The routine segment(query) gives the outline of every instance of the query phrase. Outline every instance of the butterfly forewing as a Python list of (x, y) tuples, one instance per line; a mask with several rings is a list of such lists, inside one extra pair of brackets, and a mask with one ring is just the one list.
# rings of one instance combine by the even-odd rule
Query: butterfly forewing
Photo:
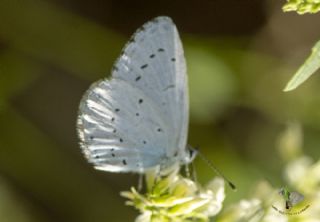
[(169, 156), (173, 155), (178, 148), (180, 150), (185, 149), (188, 125), (188, 97), (186, 68), (182, 45), (176, 28), (170, 18), (164, 17), (158, 17), (142, 26), (131, 38), (130, 42), (126, 46), (114, 67), (112, 74), (113, 77), (123, 79), (143, 91), (155, 103), (157, 108), (163, 116), (168, 132), (171, 136), (167, 138), (169, 143), (166, 151)]
[(292, 192), (290, 192), (289, 201), (291, 202), (292, 206), (293, 206), (301, 202), (304, 198), (304, 196), (298, 192), (294, 191)]

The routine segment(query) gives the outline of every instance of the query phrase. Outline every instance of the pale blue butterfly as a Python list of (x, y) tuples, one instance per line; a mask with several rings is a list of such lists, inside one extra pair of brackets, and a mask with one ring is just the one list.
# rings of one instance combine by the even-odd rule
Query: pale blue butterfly
[(156, 167), (167, 169), (174, 166), (191, 162), (195, 155), (194, 150), (186, 148), (189, 113), (188, 88), (184, 53), (177, 29), (171, 19), (167, 17), (158, 17), (146, 23), (131, 37), (114, 66), (111, 79), (104, 79), (93, 84), (85, 94), (80, 105), (78, 120), (78, 130), (82, 149), (89, 162), (93, 163), (96, 169), (113, 172), (138, 172), (142, 173), (149, 169)]

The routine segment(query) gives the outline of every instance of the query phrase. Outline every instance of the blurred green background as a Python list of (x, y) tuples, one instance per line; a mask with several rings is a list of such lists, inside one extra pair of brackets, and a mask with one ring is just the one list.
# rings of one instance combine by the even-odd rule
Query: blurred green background
[[(75, 125), (79, 102), (84, 92), (92, 82), (109, 75), (113, 63), (131, 34), (145, 22), (159, 15), (171, 16), (178, 28), (185, 48), (189, 77), (191, 114), (189, 136), (189, 143), (199, 148), (226, 175), (238, 186), (238, 192), (227, 191), (226, 205), (246, 196), (257, 180), (266, 179), (275, 186), (282, 186), (281, 176), (283, 163), (276, 148), (279, 135), (288, 121), (297, 120), (303, 125), (305, 140), (304, 148), (306, 153), (317, 158), (320, 153), (320, 98), (318, 94), (320, 79), (317, 75), (293, 92), (282, 93), (283, 87), (310, 52), (311, 47), (320, 37), (320, 15), (309, 15), (299, 16), (294, 13), (282, 13), (281, 8), (285, 1), (240, 0), (163, 1), (53, 0), (0, 0), (0, 222), (55, 221), (99, 222), (104, 221), (133, 221), (137, 212), (124, 205), (124, 199), (119, 196), (119, 192), (137, 184), (137, 176), (129, 174), (115, 174), (96, 171), (86, 162), (79, 149)], [(215, 175), (200, 158), (195, 163), (200, 182), (205, 183)]]

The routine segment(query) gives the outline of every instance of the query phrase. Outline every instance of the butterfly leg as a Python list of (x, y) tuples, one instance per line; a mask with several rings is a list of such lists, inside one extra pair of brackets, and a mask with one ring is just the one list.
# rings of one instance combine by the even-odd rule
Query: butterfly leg
[(153, 194), (154, 190), (154, 189), (156, 185), (161, 178), (161, 165), (160, 165), (156, 167), (155, 170), (155, 175), (151, 190)]
[(184, 165), (186, 177), (189, 178), (191, 177), (189, 166), (189, 164), (186, 164)]
[(138, 191), (142, 191), (143, 187), (143, 180), (144, 176), (141, 172), (139, 175), (138, 182), (138, 186), (137, 184), (138, 190)]
[(194, 162), (191, 162), (192, 174), (192, 180), (196, 182), (198, 182), (197, 178), (197, 174), (196, 169)]

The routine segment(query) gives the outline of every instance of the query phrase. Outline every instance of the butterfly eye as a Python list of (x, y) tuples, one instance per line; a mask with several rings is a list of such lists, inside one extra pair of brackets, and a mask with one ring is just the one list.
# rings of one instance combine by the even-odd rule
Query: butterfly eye
[(195, 149), (190, 147), (187, 148), (188, 156), (186, 162), (188, 163), (192, 162), (198, 153), (199, 152)]

